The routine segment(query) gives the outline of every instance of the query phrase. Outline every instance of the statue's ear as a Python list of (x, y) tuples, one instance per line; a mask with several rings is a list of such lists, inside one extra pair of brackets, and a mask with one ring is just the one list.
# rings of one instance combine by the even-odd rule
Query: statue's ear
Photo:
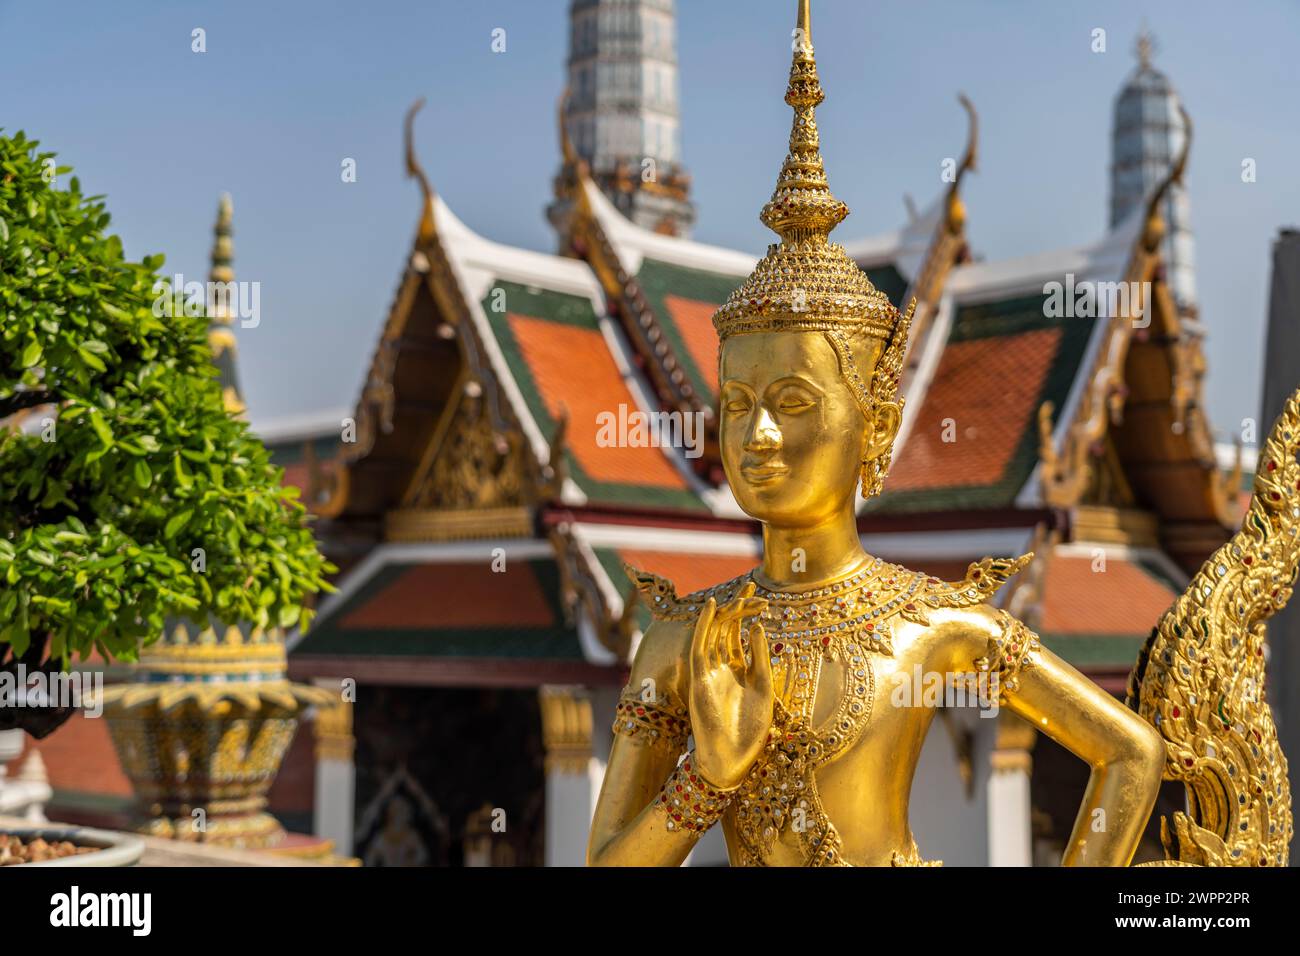
[(882, 455), (891, 449), (901, 424), (901, 406), (895, 402), (877, 402), (875, 406), (873, 419), (867, 423), (866, 444), (863, 458), (869, 461)]

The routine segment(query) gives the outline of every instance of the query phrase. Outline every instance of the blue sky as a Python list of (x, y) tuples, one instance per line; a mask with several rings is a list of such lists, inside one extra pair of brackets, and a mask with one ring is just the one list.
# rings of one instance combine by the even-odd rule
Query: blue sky
[[(567, 0), (202, 2), (0, 2), (0, 126), (28, 131), (75, 168), (89, 192), (104, 193), (130, 256), (165, 252), (165, 272), (205, 278), (218, 194), (234, 194), (237, 277), (261, 282), (261, 326), (239, 331), (243, 382), (254, 422), (353, 404), (419, 217), (417, 188), (402, 175), (401, 118), (415, 96), (429, 97), (416, 131), (424, 166), (446, 201), (472, 229), (499, 241), (550, 251), (555, 244), (543, 213), (558, 160), (553, 111), (565, 77)], [(1271, 245), (1279, 227), (1300, 223), (1300, 73), (1294, 66), (1300, 4), (1276, 0), (1234, 4), (1097, 0), (1090, 3), (820, 0), (813, 5), (814, 39), (828, 100), (818, 114), (832, 187), (854, 212), (835, 235), (842, 241), (899, 227), (905, 191), (924, 204), (939, 190), (940, 161), (958, 154), (966, 131), (956, 92), (970, 94), (982, 116), (980, 168), (966, 188), (970, 237), (978, 255), (994, 259), (1093, 241), (1105, 228), (1111, 101), (1133, 66), (1133, 41), (1144, 18), (1158, 38), (1156, 63), (1179, 88), (1197, 129), (1188, 178), (1210, 373), (1207, 394), (1213, 420), (1226, 437), (1257, 412)], [(699, 213), (695, 238), (759, 253), (769, 239), (756, 214), (772, 188), (790, 126), (783, 95), (794, 6), (792, 0), (678, 0), (684, 155)], [(357, 159), (357, 183), (341, 183), (340, 162)], [(1107, 53), (1091, 52), (1091, 31), (1107, 30)], [(1241, 183), (1241, 161), (1256, 159), (1257, 182)], [(207, 53), (191, 52), (191, 30), (206, 30)], [(491, 52), (491, 33), (506, 29), (506, 53)]]

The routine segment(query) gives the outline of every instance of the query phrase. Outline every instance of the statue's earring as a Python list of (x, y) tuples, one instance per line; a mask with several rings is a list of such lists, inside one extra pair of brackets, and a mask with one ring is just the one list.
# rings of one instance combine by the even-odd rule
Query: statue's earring
[(881, 455), (863, 462), (861, 470), (861, 494), (864, 499), (868, 499), (879, 494), (883, 491), (883, 485), (890, 466), (890, 460), (892, 456), (892, 448)]

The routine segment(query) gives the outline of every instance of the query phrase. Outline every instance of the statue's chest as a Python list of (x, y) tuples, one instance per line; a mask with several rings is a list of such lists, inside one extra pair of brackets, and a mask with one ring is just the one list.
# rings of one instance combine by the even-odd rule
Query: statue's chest
[(761, 619), (770, 649), (775, 696), (773, 726), (764, 752), (746, 777), (735, 804), (735, 827), (752, 855), (764, 857), (774, 841), (791, 836), (803, 843), (810, 858), (834, 863), (838, 838), (821, 804), (815, 784), (815, 770), (846, 754), (871, 727), (877, 696), (877, 663), (894, 655), (892, 633), (895, 622), (906, 614), (925, 578), (911, 573), (876, 575), (874, 567), (841, 584), (798, 595), (760, 593), (770, 604)]

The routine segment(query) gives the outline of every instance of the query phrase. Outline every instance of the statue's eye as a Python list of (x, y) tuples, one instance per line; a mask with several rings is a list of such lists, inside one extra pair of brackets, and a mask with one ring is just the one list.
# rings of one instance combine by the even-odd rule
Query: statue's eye
[(788, 391), (782, 394), (778, 402), (778, 409), (782, 412), (790, 414), (798, 413), (810, 409), (815, 405), (815, 400), (799, 391)]
[(735, 392), (724, 397), (722, 405), (725, 412), (736, 414), (747, 412), (751, 407), (751, 403), (747, 396), (740, 392)]

